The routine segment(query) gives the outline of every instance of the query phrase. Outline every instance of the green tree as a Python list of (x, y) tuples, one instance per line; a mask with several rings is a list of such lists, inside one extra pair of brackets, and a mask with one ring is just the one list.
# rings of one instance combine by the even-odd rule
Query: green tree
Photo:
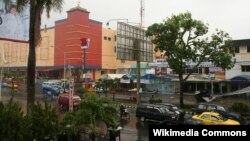
[[(32, 111), (33, 106), (34, 108), (35, 98), (35, 79), (36, 59), (36, 52), (35, 48), (40, 44), (41, 38), (40, 28), (41, 22), (41, 16), (44, 11), (46, 12), (48, 18), (50, 15), (50, 13), (52, 9), (56, 11), (61, 11), (62, 9), (63, 4), (63, 0), (30, 0), (30, 17), (29, 36), (29, 49), (27, 69), (27, 112), (29, 115)], [(18, 10), (22, 10), (23, 5), (24, 7), (28, 0), (18, 0), (17, 2), (17, 6)]]
[(113, 129), (118, 127), (119, 121), (118, 113), (117, 109), (112, 106), (111, 102), (106, 99), (101, 98), (97, 98), (95, 94), (89, 94), (81, 103), (79, 108), (76, 112), (72, 113), (66, 114), (63, 120), (64, 130), (70, 132), (71, 135), (76, 133), (73, 132), (78, 132), (83, 129), (88, 133), (93, 141), (95, 140), (97, 134), (101, 131), (99, 126), (99, 123), (104, 123), (106, 124), (108, 128), (112, 128)]
[[(232, 46), (232, 41), (228, 34), (221, 30), (217, 30), (209, 39), (208, 34), (208, 25), (204, 24), (202, 21), (193, 19), (191, 13), (188, 12), (177, 15), (173, 15), (171, 18), (167, 18), (163, 23), (156, 23), (147, 28), (146, 35), (148, 36), (152, 36), (155, 38), (151, 41), (156, 45), (155, 51), (159, 50), (164, 53), (167, 58), (170, 68), (177, 74), (178, 74), (180, 86), (180, 107), (184, 107), (183, 96), (183, 84), (197, 67), (202, 63), (200, 62), (209, 61), (220, 67), (224, 69), (228, 69), (233, 67), (234, 63), (233, 59), (234, 53)], [(188, 67), (186, 63), (188, 61), (196, 62), (196, 66), (192, 67), (190, 73), (183, 77), (186, 68)]]

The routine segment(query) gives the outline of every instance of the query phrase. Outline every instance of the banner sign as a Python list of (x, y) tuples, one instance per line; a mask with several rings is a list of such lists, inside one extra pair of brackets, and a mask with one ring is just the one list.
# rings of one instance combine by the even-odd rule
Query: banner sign
[(0, 0), (0, 40), (4, 40), (23, 41), (28, 41), (29, 39), (29, 29), (30, 9), (30, 4), (29, 0), (27, 0), (27, 4), (24, 6), (23, 6), (21, 11), (19, 12), (17, 11), (16, 4), (17, 0), (7, 0), (9, 1), (4, 0)]

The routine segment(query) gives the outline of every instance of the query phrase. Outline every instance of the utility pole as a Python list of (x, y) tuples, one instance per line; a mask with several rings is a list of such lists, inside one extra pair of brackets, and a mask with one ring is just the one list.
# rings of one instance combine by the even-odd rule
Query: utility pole
[[(137, 104), (141, 103), (140, 102), (140, 80), (141, 74), (140, 70), (141, 72), (140, 65), (140, 54), (141, 56), (140, 49), (140, 44), (139, 40), (135, 40), (135, 48), (137, 48), (137, 61), (136, 59), (137, 65)], [(143, 29), (144, 19), (145, 8), (145, 4), (144, 0), (141, 0), (140, 3), (141, 6), (140, 11), (140, 28)]]

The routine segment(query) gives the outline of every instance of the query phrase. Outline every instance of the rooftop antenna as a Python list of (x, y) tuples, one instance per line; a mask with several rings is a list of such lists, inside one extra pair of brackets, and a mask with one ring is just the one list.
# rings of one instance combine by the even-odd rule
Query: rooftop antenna
[(79, 0), (77, 6), (78, 7), (80, 7), (80, 0)]

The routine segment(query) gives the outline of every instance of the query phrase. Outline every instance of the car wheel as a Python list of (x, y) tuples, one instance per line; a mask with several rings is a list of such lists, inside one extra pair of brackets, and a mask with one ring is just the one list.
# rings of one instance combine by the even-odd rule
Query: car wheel
[(0, 26), (2, 23), (2, 19), (0, 15)]

